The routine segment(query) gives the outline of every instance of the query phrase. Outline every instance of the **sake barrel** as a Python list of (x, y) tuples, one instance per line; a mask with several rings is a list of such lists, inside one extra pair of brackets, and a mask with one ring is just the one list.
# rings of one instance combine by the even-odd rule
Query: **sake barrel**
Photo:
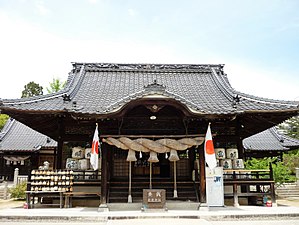
[(244, 167), (243, 159), (233, 159), (233, 169), (243, 169)]
[(66, 169), (77, 170), (79, 165), (78, 159), (71, 158), (67, 158), (66, 163)]
[(238, 157), (238, 149), (234, 148), (230, 148), (226, 149), (226, 158), (229, 159), (237, 159)]
[(221, 164), (220, 164), (223, 168), (224, 169), (232, 169), (232, 160), (230, 159), (223, 159), (222, 161), (221, 159)]
[(72, 158), (76, 159), (80, 159), (84, 158), (84, 155), (85, 149), (82, 149), (84, 148), (77, 146), (79, 147), (73, 147), (72, 150)]
[(91, 155), (91, 148), (86, 148), (85, 151), (85, 159), (90, 159)]
[(78, 160), (78, 169), (81, 170), (88, 170), (90, 167), (90, 163), (89, 159), (82, 159)]
[(226, 158), (225, 155), (225, 149), (223, 148), (215, 148), (216, 159), (225, 159)]

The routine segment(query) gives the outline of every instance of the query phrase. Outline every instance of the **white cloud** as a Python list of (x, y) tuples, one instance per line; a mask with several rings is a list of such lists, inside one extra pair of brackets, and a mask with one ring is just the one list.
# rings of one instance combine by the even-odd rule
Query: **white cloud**
[(62, 38), (47, 32), (33, 25), (20, 20), (15, 19), (0, 11), (0, 26), (3, 32), (0, 38), (0, 46), (1, 76), (5, 77), (5, 82), (0, 82), (0, 98), (19, 98), (24, 87), (28, 82), (33, 81), (45, 87), (49, 85), (53, 77), (58, 77), (62, 80), (66, 80), (68, 72), (71, 70), (71, 62), (104, 62), (127, 63), (161, 63), (166, 61), (171, 62), (173, 53), (168, 49), (161, 46), (152, 47), (142, 43), (138, 43), (125, 40), (121, 43), (108, 40), (77, 40)]
[(232, 59), (226, 56), (217, 55), (206, 49), (198, 47), (189, 51), (183, 52), (171, 45), (168, 47), (162, 43), (147, 43), (124, 39), (120, 42), (115, 42), (111, 39), (107, 40), (82, 40), (68, 39), (49, 33), (42, 29), (26, 22), (12, 17), (0, 11), (0, 25), (1, 29), (0, 42), (0, 47), (1, 75), (2, 79), (0, 83), (0, 98), (20, 98), (24, 85), (31, 81), (38, 83), (44, 87), (48, 86), (54, 76), (66, 81), (68, 72), (71, 70), (71, 62), (101, 62), (124, 63), (225, 63), (224, 71), (228, 74), (228, 77), (233, 87), (239, 91), (257, 96), (278, 99), (293, 100), (298, 99), (298, 91), (299, 81), (298, 77), (294, 75), (292, 79), (286, 79), (281, 72), (273, 68), (262, 68), (249, 62), (242, 60)]
[(138, 15), (138, 12), (135, 10), (131, 8), (129, 9), (128, 10), (128, 14), (132, 17), (134, 17)]
[(88, 0), (89, 3), (93, 4), (97, 4), (98, 2), (98, 0)]
[(41, 0), (37, 0), (36, 2), (35, 0), (35, 7), (37, 11), (38, 14), (44, 16), (48, 15), (50, 12), (51, 11), (47, 8), (46, 7), (44, 3), (45, 2)]
[(266, 69), (257, 66), (253, 64), (246, 64), (241, 62), (237, 62), (229, 61), (224, 68), (227, 74), (233, 88), (244, 93), (251, 94), (256, 96), (274, 99), (287, 100), (293, 101), (297, 99), (298, 93), (299, 80), (295, 74), (292, 76), (289, 74), (290, 79), (286, 79), (287, 77), (284, 73), (292, 73), (286, 71), (282, 72), (273, 68)]

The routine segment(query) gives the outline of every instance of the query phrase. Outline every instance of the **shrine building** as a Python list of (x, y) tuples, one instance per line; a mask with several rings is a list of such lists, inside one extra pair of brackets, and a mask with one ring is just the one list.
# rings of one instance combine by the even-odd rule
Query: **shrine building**
[(73, 63), (73, 67), (69, 74), (66, 86), (63, 90), (50, 94), (28, 98), (16, 99), (0, 99), (0, 107), (1, 113), (7, 114), (20, 122), (58, 142), (55, 150), (54, 169), (70, 169), (76, 162), (72, 160), (73, 156), (70, 151), (75, 147), (86, 149), (90, 148), (96, 124), (97, 124), (101, 143), (99, 170), (100, 178), (96, 184), (100, 194), (100, 204), (128, 201), (128, 195), (132, 196), (132, 202), (142, 202), (142, 189), (149, 188), (166, 188), (166, 201), (183, 201), (206, 202), (205, 164), (203, 143), (209, 122), (210, 123), (215, 148), (228, 150), (233, 148), (235, 159), (244, 159), (243, 139), (272, 127), (294, 116), (299, 114), (299, 102), (274, 100), (254, 96), (237, 91), (231, 87), (223, 64), (136, 64), (92, 63)]

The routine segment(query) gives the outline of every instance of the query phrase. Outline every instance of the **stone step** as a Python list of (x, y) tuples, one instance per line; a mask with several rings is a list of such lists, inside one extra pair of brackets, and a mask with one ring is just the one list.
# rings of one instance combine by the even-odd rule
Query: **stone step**
[(288, 184), (286, 185), (280, 186), (276, 188), (276, 195), (279, 197), (284, 198), (295, 197), (299, 197), (299, 186), (298, 186), (294, 184)]
[[(193, 182), (188, 180), (184, 181), (178, 181), (177, 186), (178, 198), (173, 198), (174, 186), (174, 182), (169, 179), (160, 179), (152, 181), (152, 189), (166, 189), (166, 200), (183, 201), (192, 201), (197, 202), (197, 197), (195, 188)], [(129, 184), (127, 180), (119, 180), (117, 181), (111, 181), (109, 188), (109, 202), (112, 203), (122, 202), (124, 203), (128, 201), (128, 188)], [(133, 202), (142, 202), (143, 194), (143, 189), (149, 189), (149, 183), (148, 179), (141, 179), (133, 180), (132, 185), (132, 194)]]

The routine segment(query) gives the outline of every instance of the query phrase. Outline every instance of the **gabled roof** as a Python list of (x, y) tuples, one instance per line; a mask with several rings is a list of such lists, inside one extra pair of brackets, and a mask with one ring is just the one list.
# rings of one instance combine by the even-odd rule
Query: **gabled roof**
[(299, 140), (292, 138), (282, 134), (279, 134), (278, 130), (274, 127), (273, 127), (244, 139), (243, 142), (243, 146), (245, 150), (262, 151), (283, 151), (292, 149), (299, 148)]
[(46, 136), (38, 132), (19, 122), (11, 118), (9, 118), (4, 127), (0, 133), (0, 151), (23, 151), (28, 152), (37, 151), (42, 148), (53, 148), (57, 146), (57, 142)]
[(187, 106), (192, 113), (199, 114), (232, 114), (255, 111), (265, 111), (298, 110), (298, 102), (272, 100), (248, 95), (237, 91), (232, 88), (223, 69), (223, 65), (190, 65), (182, 64), (178, 65), (146, 64), (114, 64), (92, 63), (74, 63), (72, 71), (69, 76), (66, 88), (59, 92), (52, 94), (25, 99), (3, 100), (2, 108), (8, 108), (14, 110), (60, 112), (64, 111), (87, 114), (110, 114), (120, 109), (127, 103), (136, 99), (152, 97), (160, 97), (173, 99)]
[[(249, 95), (237, 91), (232, 88), (223, 69), (224, 65), (202, 64), (191, 65), (187, 64), (119, 64), (97, 63), (73, 63), (73, 68), (69, 75), (66, 87), (57, 93), (20, 99), (6, 99), (0, 100), (0, 110), (21, 122), (56, 140), (62, 137), (61, 134), (65, 134), (64, 138), (71, 141), (76, 134), (76, 139), (80, 138), (84, 139), (89, 138), (95, 122), (102, 121), (102, 129), (109, 134), (119, 132), (119, 124), (115, 123), (111, 130), (111, 120), (120, 121), (135, 107), (156, 104), (170, 106), (182, 112), (182, 118), (192, 121), (200, 121), (201, 126), (211, 121), (219, 124), (213, 127), (218, 134), (246, 137), (266, 129), (287, 119), (299, 113), (299, 102), (284, 101), (267, 99)], [(198, 127), (189, 127), (191, 133), (198, 132)], [(181, 134), (187, 130), (182, 129), (176, 132)], [(148, 132), (156, 132), (155, 128)], [(162, 128), (160, 134), (164, 134)], [(204, 133), (203, 129), (199, 132)]]

